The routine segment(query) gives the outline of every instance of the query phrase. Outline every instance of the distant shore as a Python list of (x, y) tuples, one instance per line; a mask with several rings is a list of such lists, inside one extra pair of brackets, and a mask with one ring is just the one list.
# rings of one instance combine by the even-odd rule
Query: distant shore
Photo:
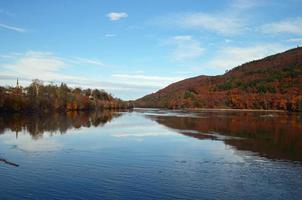
[(180, 110), (181, 111), (231, 111), (248, 112), (275, 112), (284, 113), (289, 111), (283, 110), (273, 110), (255, 109), (241, 109), (223, 108), (189, 108), (177, 109), (159, 108), (150, 108), (134, 107), (134, 111), (136, 109), (163, 109), (167, 110), (176, 111)]
[(232, 111), (249, 112), (280, 112), (285, 113), (283, 112), (287, 112), (289, 111), (283, 110), (272, 110), (256, 109), (240, 109), (224, 108), (219, 109), (221, 108), (197, 108), (195, 109), (185, 109), (183, 110), (194, 111)]

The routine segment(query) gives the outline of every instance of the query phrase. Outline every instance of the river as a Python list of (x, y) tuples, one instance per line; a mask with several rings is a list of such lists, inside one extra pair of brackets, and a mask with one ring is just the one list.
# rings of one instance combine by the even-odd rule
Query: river
[(273, 112), (213, 111), (193, 111), (150, 109), (135, 109), (131, 111), (82, 113), (74, 113), (26, 116), (17, 114), (0, 116), (0, 199), (145, 199), (275, 199), (302, 199), (302, 115), (293, 113)]

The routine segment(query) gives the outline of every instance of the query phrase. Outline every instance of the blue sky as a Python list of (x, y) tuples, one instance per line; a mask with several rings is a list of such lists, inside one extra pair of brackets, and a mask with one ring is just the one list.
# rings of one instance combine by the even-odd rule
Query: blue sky
[(57, 83), (64, 82), (71, 86), (78, 86), (104, 89), (117, 97), (124, 99), (134, 99), (153, 92), (173, 82), (186, 78), (199, 75), (215, 75), (222, 74), (227, 70), (245, 62), (260, 58), (295, 47), (302, 44), (302, 0), (222, 0), (218, 1), (208, 0), (154, 0), (150, 1), (132, 0), (38, 0), (0, 0), (0, 85), (14, 85), (18, 76), (22, 85), (28, 85), (32, 79), (38, 78), (44, 81)]

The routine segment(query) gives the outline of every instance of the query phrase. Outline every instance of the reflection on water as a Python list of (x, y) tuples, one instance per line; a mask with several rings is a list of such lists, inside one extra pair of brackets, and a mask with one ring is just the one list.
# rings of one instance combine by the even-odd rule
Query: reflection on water
[(156, 111), (153, 113), (148, 113), (148, 117), (163, 125), (176, 130), (180, 133), (188, 136), (200, 139), (215, 139), (222, 140), (227, 144), (232, 146), (239, 150), (251, 151), (263, 156), (273, 159), (281, 159), (298, 161), (302, 161), (302, 119), (300, 115), (285, 113), (237, 112), (206, 111), (193, 113), (193, 116), (187, 116), (187, 113), (180, 112), (173, 115), (167, 116), (164, 111), (160, 114)]
[[(302, 120), (300, 115), (287, 113), (249, 112), (239, 112), (203, 111), (196, 112), (174, 111), (150, 109), (137, 109), (136, 111), (144, 114), (144, 116), (181, 134), (199, 139), (221, 140), (239, 150), (251, 151), (271, 159), (283, 159), (297, 161), (302, 161)], [(102, 112), (94, 112), (90, 113), (80, 112), (58, 113), (47, 115), (20, 115), (16, 114), (12, 115), (0, 116), (0, 134), (4, 133), (7, 128), (16, 134), (16, 138), (22, 132), (28, 133), (36, 140), (42, 137), (44, 132), (48, 132), (51, 135), (59, 133), (66, 133), (68, 129), (86, 127), (95, 127), (102, 126), (113, 119), (122, 115), (123, 113), (108, 111)], [(21, 138), (18, 140), (7, 141), (8, 144), (13, 144), (26, 151), (49, 151), (61, 148), (61, 145), (48, 138), (32, 143), (29, 138)], [(132, 129), (132, 133), (118, 132), (111, 134), (116, 137), (125, 137), (130, 136), (134, 137), (151, 136), (155, 136), (163, 134), (161, 131), (155, 131), (150, 127), (141, 126), (141, 127), (131, 125)]]
[[(282, 113), (240, 112), (202, 111), (196, 112), (174, 111), (150, 109), (138, 109), (137, 112), (143, 113), (145, 117), (174, 130), (184, 135), (199, 139), (221, 140), (239, 150), (251, 151), (272, 159), (283, 159), (297, 161), (302, 161), (302, 118), (296, 114)], [(16, 138), (22, 132), (28, 133), (36, 140), (42, 137), (44, 132), (48, 132), (50, 135), (66, 133), (68, 129), (86, 127), (95, 127), (102, 126), (116, 117), (120, 117), (123, 113), (108, 111), (102, 112), (94, 112), (90, 113), (82, 112), (57, 113), (49, 115), (20, 115), (16, 114), (12, 115), (0, 116), (0, 134), (4, 133), (7, 128), (16, 134)], [(49, 151), (60, 148), (61, 146), (47, 137), (42, 140), (31, 144), (29, 138), (20, 138), (19, 141), (14, 140), (11, 144), (16, 144), (21, 150), (31, 151), (40, 150)], [(121, 137), (134, 136), (138, 137), (147, 136), (154, 136), (162, 134), (161, 132), (152, 130), (152, 128), (132, 126), (132, 133), (119, 132), (111, 134), (116, 137)]]
[(132, 112), (113, 112), (56, 114), (45, 116), (36, 116), (12, 115), (0, 117), (0, 199), (103, 199), (172, 199), (281, 199), (301, 199), (302, 191), (302, 165), (301, 161), (302, 149), (301, 143), (302, 125), (301, 117), (295, 114), (264, 112), (192, 112), (149, 109), (137, 109)]
[(50, 134), (54, 134), (59, 133), (61, 134), (66, 133), (67, 129), (76, 128), (86, 127), (88, 128), (92, 126), (95, 127), (102, 126), (108, 122), (109, 122), (115, 117), (119, 117), (121, 114), (117, 112), (107, 111), (101, 112), (75, 112), (59, 113), (55, 113), (47, 115), (27, 115), (15, 114), (0, 116), (0, 134), (4, 133), (6, 128), (16, 133), (16, 138), (20, 132), (25, 132), (30, 134), (33, 139), (38, 139), (43, 136), (43, 132), (50, 132)]

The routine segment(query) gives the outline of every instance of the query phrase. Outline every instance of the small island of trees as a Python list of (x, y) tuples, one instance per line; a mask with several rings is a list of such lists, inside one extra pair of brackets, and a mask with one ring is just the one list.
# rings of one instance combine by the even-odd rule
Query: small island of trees
[(15, 87), (4, 87), (0, 86), (0, 112), (22, 112), (37, 113), (44, 112), (42, 113), (56, 112), (79, 111), (86, 111), (110, 109), (124, 109), (133, 107), (129, 102), (126, 102), (114, 97), (103, 90), (74, 88), (68, 87), (64, 82), (59, 85), (51, 84), (45, 84), (40, 80), (35, 79), (28, 87), (19, 86), (18, 79)]

